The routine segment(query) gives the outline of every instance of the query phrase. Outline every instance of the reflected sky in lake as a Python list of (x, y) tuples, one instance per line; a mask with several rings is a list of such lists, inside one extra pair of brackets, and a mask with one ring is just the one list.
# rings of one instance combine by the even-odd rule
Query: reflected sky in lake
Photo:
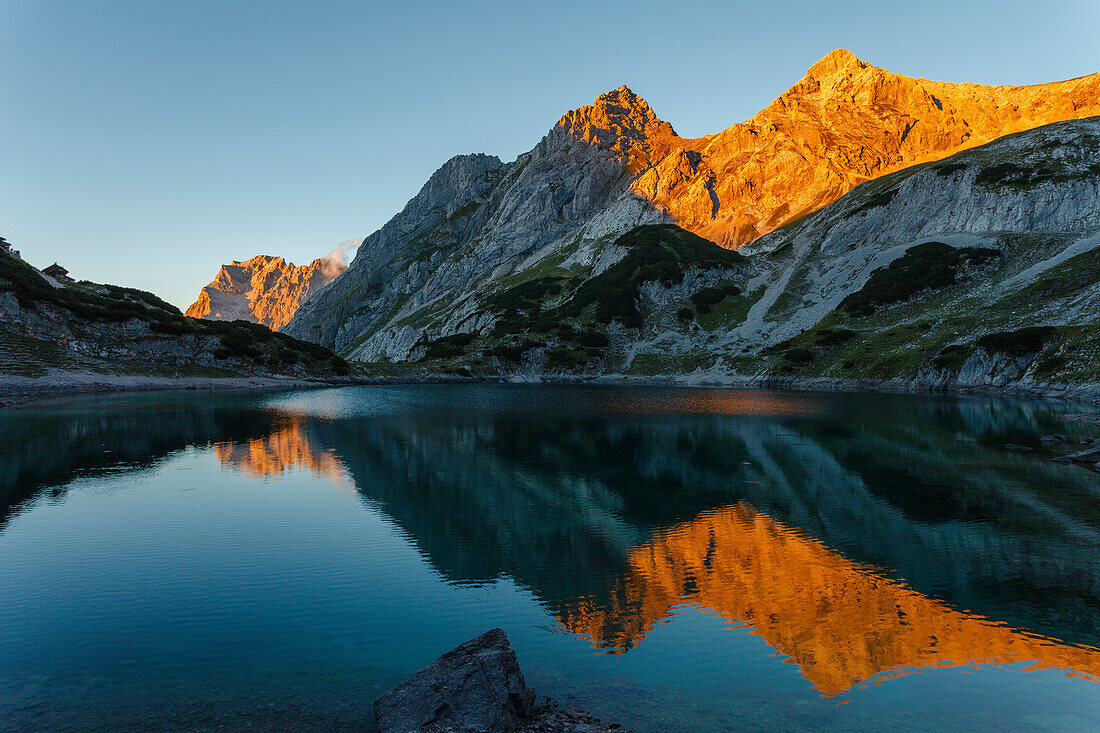
[[(263, 396), (152, 395), (76, 400), (0, 413), (0, 687), (0, 717), (19, 727), (215, 726), (356, 728), (370, 715), (368, 702), (450, 647), (494, 625), (505, 628), (538, 692), (578, 700), (637, 730), (735, 730), (765, 727), (1079, 730), (1100, 727), (1100, 479), (1085, 468), (1050, 462), (1038, 437), (1055, 431), (1079, 441), (1093, 430), (1057, 419), (1073, 405), (971, 397), (809, 394), (741, 390), (497, 385), (362, 387)], [(1007, 443), (1035, 445), (1035, 453), (1009, 453)]]

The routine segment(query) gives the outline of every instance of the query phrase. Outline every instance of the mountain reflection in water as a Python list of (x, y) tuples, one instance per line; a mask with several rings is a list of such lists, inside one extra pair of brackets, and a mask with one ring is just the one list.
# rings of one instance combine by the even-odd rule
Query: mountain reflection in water
[(266, 436), (250, 439), (247, 443), (219, 442), (214, 445), (214, 453), (220, 463), (231, 470), (240, 470), (254, 477), (278, 475), (292, 468), (299, 468), (311, 471), (316, 476), (326, 478), (338, 484), (344, 475), (344, 470), (337, 457), (330, 451), (312, 448), (302, 430), (301, 421), (293, 420), (287, 425)]
[(745, 504), (708, 512), (694, 520), (662, 531), (629, 555), (629, 570), (607, 599), (584, 599), (561, 613), (563, 624), (606, 648), (624, 650), (640, 642), (655, 622), (672, 614), (675, 607), (688, 602), (747, 626), (800, 667), (804, 676), (823, 694), (840, 694), (859, 682), (891, 672), (898, 676), (922, 667), (1033, 661), (1037, 668), (1051, 667), (1100, 679), (1100, 649), (1070, 645), (1016, 630), (977, 615), (956, 611), (833, 551), (820, 542), (791, 529)]
[(623, 390), (485, 387), (474, 389), (363, 388), (279, 397), (244, 407), (230, 400), (182, 398), (146, 412), (126, 404), (90, 412), (27, 412), (2, 438), (0, 532), (6, 517), (43, 491), (57, 492), (68, 480), (101, 472), (142, 469), (187, 446), (207, 446), (225, 469), (263, 478), (298, 468), (337, 482), (350, 480), (371, 507), (388, 515), (447, 582), (482, 585), (506, 576), (531, 591), (561, 625), (606, 652), (626, 653), (684, 604), (715, 612), (733, 624), (747, 627), (795, 664), (819, 693), (832, 696), (859, 684), (934, 666), (1026, 662), (1097, 680), (1100, 671), (1100, 478), (1083, 469), (1005, 452), (1004, 443), (1034, 441), (1042, 432), (1075, 430), (1056, 420), (1057, 406), (970, 398), (810, 395), (720, 390)]

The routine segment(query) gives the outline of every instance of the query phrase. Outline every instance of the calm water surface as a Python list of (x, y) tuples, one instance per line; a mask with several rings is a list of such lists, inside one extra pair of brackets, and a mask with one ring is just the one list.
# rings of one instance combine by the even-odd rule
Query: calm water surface
[(419, 386), (334, 389), (274, 396), (164, 395), (100, 398), (0, 412), (0, 729), (358, 728), (369, 723), (371, 701), (451, 647), (495, 625), (506, 629), (538, 693), (576, 701), (637, 731), (820, 730), (1100, 730), (1100, 475), (1004, 448), (1057, 431), (1077, 441), (1100, 431), (1059, 420), (1073, 405), (966, 397), (822, 395), (733, 390), (504, 386)]

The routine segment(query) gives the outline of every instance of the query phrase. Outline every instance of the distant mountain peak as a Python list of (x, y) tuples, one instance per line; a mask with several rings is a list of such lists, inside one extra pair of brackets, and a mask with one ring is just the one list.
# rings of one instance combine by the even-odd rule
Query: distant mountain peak
[(334, 253), (298, 267), (279, 256), (258, 255), (243, 261), (234, 260), (230, 265), (222, 265), (215, 279), (201, 291), (197, 300), (186, 311), (187, 316), (212, 320), (232, 320), (241, 319), (261, 323), (276, 331), (289, 321), (302, 301), (315, 291), (326, 286), (346, 270), (347, 265), (336, 257)]

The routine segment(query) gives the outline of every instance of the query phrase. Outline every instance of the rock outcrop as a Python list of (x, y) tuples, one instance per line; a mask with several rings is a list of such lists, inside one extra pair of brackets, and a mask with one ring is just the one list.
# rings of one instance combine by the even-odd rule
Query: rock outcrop
[(259, 255), (244, 261), (237, 261), (222, 266), (214, 280), (201, 291), (196, 302), (187, 309), (186, 316), (211, 320), (245, 320), (260, 323), (278, 331), (291, 319), (301, 303), (312, 294), (328, 285), (346, 270), (346, 265), (328, 257), (319, 258), (305, 266), (296, 266), (280, 257)]
[(549, 703), (536, 707), (534, 690), (527, 688), (516, 657), (503, 630), (493, 629), (447, 653), (373, 704), (380, 733), (593, 733), (619, 729), (603, 725), (586, 712), (571, 704), (561, 708)]
[(567, 113), (532, 150), (508, 164), (486, 155), (459, 156), (446, 163), (396, 217), (368, 238), (346, 274), (307, 300), (284, 328), (294, 336), (324, 344), (353, 359), (366, 362), (415, 360), (423, 355), (429, 340), (461, 333), (486, 333), (496, 321), (484, 304), (503, 289), (523, 281), (549, 277), (584, 279), (598, 275), (626, 253), (614, 240), (639, 225), (673, 223), (728, 248), (741, 248), (763, 235), (835, 201), (858, 184), (922, 162), (933, 161), (1009, 133), (1060, 120), (1100, 114), (1100, 74), (1031, 87), (997, 87), (929, 81), (891, 74), (838, 49), (810, 68), (805, 77), (750, 120), (704, 138), (684, 139), (626, 86), (601, 94), (593, 104)]
[(527, 688), (515, 654), (503, 630), (493, 629), (447, 653), (373, 704), (381, 733), (408, 733), (414, 731), (429, 733), (449, 731), (475, 733), (512, 733), (529, 717), (534, 703), (534, 691)]

